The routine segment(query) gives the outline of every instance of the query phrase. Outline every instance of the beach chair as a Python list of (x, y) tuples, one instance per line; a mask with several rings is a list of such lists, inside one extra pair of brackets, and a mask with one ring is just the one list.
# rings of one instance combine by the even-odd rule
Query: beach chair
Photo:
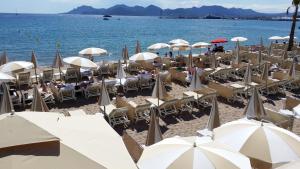
[(139, 69), (140, 65), (136, 63), (129, 63), (129, 65), (127, 67), (127, 71), (130, 73), (138, 73), (139, 71)]
[(22, 106), (22, 107), (24, 106), (24, 102), (22, 100), (22, 94), (20, 93), (21, 92), (14, 89), (10, 89), (9, 91), (13, 106)]
[(54, 74), (53, 69), (49, 70), (45, 70), (44, 69), (42, 78), (44, 83), (52, 82), (53, 80)]
[(124, 88), (124, 92), (127, 93), (129, 91), (138, 91), (139, 89), (139, 84), (138, 86), (139, 82), (138, 79), (127, 79), (123, 87)]
[(25, 85), (30, 86), (31, 84), (30, 72), (25, 72), (27, 73), (19, 73), (18, 76), (18, 82), (17, 80), (19, 87)]
[(68, 81), (72, 80), (73, 82), (73, 80), (77, 81), (79, 74), (78, 73), (78, 69), (74, 68), (67, 68), (65, 75), (65, 80)]
[(153, 86), (152, 79), (148, 79), (141, 77), (143, 78), (140, 78), (139, 82), (139, 86), (140, 90), (148, 89), (152, 89)]
[(127, 117), (128, 109), (126, 107), (120, 108), (115, 107), (115, 106), (111, 104), (106, 106), (105, 105), (105, 109), (104, 106), (100, 106), (100, 111), (108, 118), (109, 124), (113, 127), (117, 125), (121, 124), (125, 127), (127, 127), (130, 122)]
[(99, 69), (99, 75), (102, 76), (106, 76), (110, 74), (109, 67), (109, 65), (101, 65)]
[(226, 99), (228, 103), (229, 102), (233, 103), (236, 102), (243, 102), (242, 98), (239, 95), (238, 97), (238, 92), (234, 88), (227, 86), (221, 84), (216, 82), (209, 82), (208, 87), (213, 89), (217, 91), (218, 96), (220, 96)]
[(150, 108), (151, 104), (150, 103), (142, 104), (143, 105), (138, 104), (134, 103), (136, 102), (130, 101), (128, 103), (132, 109), (134, 114), (134, 120), (136, 124), (139, 120), (140, 121), (146, 120), (144, 121), (149, 122), (150, 118)]
[(182, 113), (184, 112), (188, 112), (190, 115), (193, 111), (193, 104), (192, 104), (194, 101), (194, 97), (192, 96), (188, 96), (190, 97), (182, 97), (180, 100), (179, 98), (176, 104), (176, 109), (177, 107), (178, 112)]
[(86, 89), (84, 89), (85, 98), (87, 98), (87, 99), (91, 97), (97, 97), (101, 95), (101, 88), (100, 84), (90, 84), (92, 85), (88, 85)]
[(74, 89), (67, 89), (61, 88), (59, 91), (60, 98), (61, 98), (60, 102), (66, 101), (69, 100), (77, 100), (76, 96), (75, 98), (75, 93)]
[(294, 122), (294, 117), (292, 116), (286, 115), (280, 112), (281, 110), (278, 112), (275, 111), (267, 108), (265, 108), (267, 116), (266, 115), (265, 120), (267, 120), (271, 122), (279, 127), (290, 130), (291, 131), (292, 131)]
[(158, 107), (158, 102), (157, 98), (149, 98), (145, 100), (150, 103), (151, 103), (154, 108), (155, 106), (155, 110), (156, 108), (158, 112), (161, 117), (165, 117), (169, 115), (172, 115), (177, 114), (176, 103), (177, 103), (177, 99), (163, 100), (165, 101), (161, 100), (160, 101), (159, 100), (160, 104)]

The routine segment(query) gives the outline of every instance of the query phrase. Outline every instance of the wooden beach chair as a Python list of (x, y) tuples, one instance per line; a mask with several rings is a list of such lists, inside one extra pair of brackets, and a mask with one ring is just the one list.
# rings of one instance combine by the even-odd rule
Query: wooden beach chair
[(190, 96), (186, 97), (182, 97), (180, 100), (179, 98), (176, 104), (176, 108), (180, 113), (187, 112), (190, 114), (193, 112), (193, 104), (192, 104), (194, 101), (195, 100), (193, 96)]
[(67, 68), (65, 75), (65, 79), (66, 81), (70, 81), (70, 80), (74, 81), (75, 80), (76, 82), (79, 77), (78, 73), (78, 69), (74, 68)]
[(125, 127), (127, 127), (130, 122), (127, 116), (128, 110), (126, 107), (118, 108), (115, 106), (111, 104), (106, 106), (105, 105), (105, 109), (104, 106), (100, 106), (100, 111), (108, 118), (109, 124), (113, 127), (117, 125), (121, 124)]
[(53, 69), (49, 69), (51, 70), (43, 70), (43, 74), (42, 78), (44, 83), (52, 82), (54, 77), (54, 73)]
[(168, 100), (159, 100), (160, 104), (158, 107), (157, 103), (158, 104), (157, 98), (149, 98), (145, 100), (153, 105), (151, 106), (153, 106), (158, 110), (159, 114), (161, 117), (165, 117), (169, 115), (173, 115), (178, 113), (176, 107), (176, 105), (177, 99), (173, 99), (175, 98)]
[(217, 91), (218, 96), (220, 96), (226, 99), (228, 103), (229, 102), (233, 102), (231, 103), (238, 102), (243, 102), (242, 98), (239, 95), (238, 97), (238, 93), (237, 90), (231, 87), (220, 84), (221, 83), (214, 82), (210, 81), (212, 82), (209, 82), (208, 87), (213, 89)]
[(273, 123), (279, 127), (290, 130), (291, 131), (292, 131), (294, 122), (294, 117), (292, 116), (290, 116), (280, 113), (280, 111), (278, 112), (275, 111), (267, 108), (265, 108), (267, 116), (266, 115), (265, 120), (267, 120)]
[(85, 97), (85, 98), (96, 97), (100, 96), (101, 94), (101, 88), (100, 84), (99, 84), (93, 83), (95, 84), (88, 85), (86, 89), (84, 89)]
[(25, 85), (30, 86), (31, 84), (30, 72), (25, 72), (27, 73), (19, 73), (18, 76), (18, 80), (17, 80), (19, 87)]
[(154, 84), (152, 81), (152, 79), (149, 79), (141, 77), (139, 80), (139, 87), (141, 90), (148, 89), (152, 89), (152, 88)]
[(136, 93), (139, 89), (139, 83), (138, 79), (127, 79), (123, 87), (124, 87), (124, 92), (127, 93), (129, 91), (136, 91)]

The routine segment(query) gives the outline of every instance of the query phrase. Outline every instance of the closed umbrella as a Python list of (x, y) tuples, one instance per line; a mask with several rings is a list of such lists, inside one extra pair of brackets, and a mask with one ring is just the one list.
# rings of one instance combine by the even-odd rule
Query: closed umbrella
[(46, 104), (39, 91), (37, 86), (35, 84), (33, 91), (33, 99), (31, 107), (31, 111), (40, 112), (49, 112), (48, 106)]
[(16, 77), (13, 77), (5, 73), (0, 72), (0, 82), (9, 82), (16, 79), (14, 78)]
[(65, 66), (64, 65), (59, 51), (56, 51), (56, 55), (54, 61), (52, 65), (52, 68), (58, 68), (59, 70), (60, 79), (62, 79), (61, 74), (61, 67)]
[(246, 69), (246, 73), (245, 71), (243, 82), (244, 81), (245, 86), (247, 86), (251, 84), (252, 80), (252, 71), (251, 66), (248, 62)]
[(169, 41), (170, 46), (171, 45), (178, 44), (189, 44), (189, 42), (185, 40), (181, 39), (176, 39)]
[(268, 56), (271, 57), (272, 55), (272, 51), (273, 43), (271, 41), (268, 51)]
[(223, 145), (216, 143), (212, 142), (210, 138), (204, 137), (201, 138), (197, 137), (175, 137), (171, 138), (167, 138), (162, 141), (151, 146), (145, 148), (143, 153), (140, 159), (136, 165), (141, 169), (203, 169), (251, 169), (250, 162), (248, 158), (241, 154), (233, 151)]
[(198, 72), (198, 71), (197, 67), (192, 76), (191, 84), (190, 82), (189, 90), (195, 91), (201, 89), (203, 87), (200, 80), (199, 76), (197, 72)]
[(300, 154), (300, 137), (293, 133), (287, 130), (278, 127), (270, 123), (265, 123), (254, 120), (241, 119), (239, 120), (227, 123), (218, 128), (214, 129), (214, 141), (230, 146), (234, 150), (239, 152), (245, 155), (250, 158), (254, 168), (264, 168), (266, 167), (257, 166), (263, 164), (276, 165), (292, 161), (299, 160)]
[(192, 71), (190, 70), (194, 67), (193, 60), (192, 52), (190, 51), (189, 55), (188, 56), (188, 61), (187, 66), (189, 71)]
[(138, 40), (136, 43), (135, 54), (141, 53), (142, 52), (140, 42)]
[(76, 67), (91, 68), (97, 68), (97, 64), (96, 64), (90, 60), (85, 58), (79, 57), (66, 57), (68, 58), (64, 58), (63, 61), (66, 63), (71, 65), (72, 66)]
[(263, 40), (261, 36), (260, 41), (259, 49), (258, 58), (258, 62), (260, 66), (262, 61), (262, 56), (263, 44)]
[(266, 90), (268, 90), (267, 87), (268, 83), (269, 69), (269, 63), (265, 63), (261, 77), (261, 80), (265, 82), (266, 88)]
[(104, 107), (104, 115), (105, 113), (105, 106), (109, 105), (110, 103), (110, 98), (107, 90), (106, 87), (104, 78), (103, 77), (102, 82), (101, 93), (98, 104), (99, 104), (99, 105)]
[(134, 55), (129, 58), (130, 61), (151, 61), (160, 56), (157, 56), (159, 55), (153, 53), (147, 52), (141, 52), (143, 53), (139, 53)]
[(126, 65), (126, 69), (127, 67), (127, 62), (129, 59), (129, 55), (127, 46), (125, 44), (125, 46), (122, 51), (122, 56), (124, 61)]
[(251, 98), (250, 99), (248, 103), (244, 112), (244, 113), (248, 119), (253, 119), (260, 120), (264, 119), (267, 115), (262, 102), (261, 97), (259, 93), (257, 88), (255, 87), (254, 87)]
[(154, 86), (152, 94), (152, 97), (157, 98), (158, 102), (158, 107), (159, 105), (159, 101), (160, 99), (164, 99), (167, 95), (167, 93), (165, 87), (162, 82), (161, 79), (159, 72), (158, 71), (156, 78), (155, 86)]
[(6, 73), (16, 73), (24, 70), (25, 69), (30, 69), (34, 67), (33, 63), (24, 61), (12, 61), (14, 62), (9, 62), (1, 66), (0, 67), (0, 71)]
[(0, 110), (0, 114), (7, 113), (15, 112), (14, 111), (14, 110), (12, 102), (10, 95), (8, 86), (4, 83), (2, 83), (1, 86), (1, 94), (2, 92), (1, 101)]
[(38, 63), (37, 65), (37, 59), (34, 51), (32, 51), (31, 62), (33, 63), (34, 67), (36, 81), (38, 84), (37, 73), (37, 67)]
[(164, 139), (163, 138), (160, 128), (159, 123), (159, 117), (157, 117), (155, 112), (151, 112), (151, 115), (149, 127), (147, 135), (146, 144), (146, 146), (149, 146), (154, 144)]
[(126, 78), (126, 74), (122, 66), (122, 64), (120, 60), (119, 59), (117, 67), (117, 71), (116, 78), (120, 79), (120, 88), (119, 89), (120, 93), (123, 93), (122, 82), (121, 84), (121, 79)]
[(139, 144), (125, 131), (123, 133), (122, 139), (127, 149), (127, 150), (131, 156), (135, 163), (136, 162), (137, 162), (142, 154), (143, 150), (143, 147)]
[(8, 58), (6, 52), (7, 51), (4, 51), (0, 59), (0, 66), (4, 64), (8, 63)]
[(292, 63), (288, 73), (288, 77), (292, 79), (295, 79), (296, 77), (296, 71), (295, 66), (296, 68), (296, 63)]
[(235, 62), (236, 64), (240, 64), (241, 60), (240, 55), (240, 43), (238, 40), (236, 43), (236, 51), (235, 49), (236, 55)]
[(216, 58), (215, 53), (210, 53), (209, 51), (209, 55), (211, 60), (211, 68), (215, 69), (216, 67), (217, 69), (218, 65)]
[(212, 102), (212, 106), (209, 118), (207, 125), (207, 129), (210, 131), (214, 131), (212, 130), (220, 126), (219, 111), (218, 107), (217, 98), (215, 97)]
[(170, 48), (170, 45), (165, 43), (157, 43), (152, 45), (147, 48), (149, 51), (156, 51), (161, 49)]

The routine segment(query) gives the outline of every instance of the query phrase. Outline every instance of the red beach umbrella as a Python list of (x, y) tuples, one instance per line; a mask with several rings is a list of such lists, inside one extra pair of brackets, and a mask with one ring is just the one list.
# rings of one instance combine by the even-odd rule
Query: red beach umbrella
[(218, 38), (213, 40), (210, 42), (216, 44), (221, 43), (225, 43), (229, 41), (225, 38)]

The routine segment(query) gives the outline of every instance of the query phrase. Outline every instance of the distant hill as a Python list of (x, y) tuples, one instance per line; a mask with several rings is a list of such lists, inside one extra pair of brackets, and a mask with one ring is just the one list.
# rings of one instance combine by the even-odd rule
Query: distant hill
[(136, 16), (154, 16), (177, 17), (204, 17), (209, 15), (214, 16), (231, 18), (237, 17), (242, 18), (263, 17), (278, 16), (282, 16), (285, 14), (272, 14), (260, 13), (255, 11), (251, 9), (233, 8), (227, 8), (220, 6), (207, 6), (187, 8), (167, 9), (162, 9), (159, 7), (152, 5), (145, 7), (140, 6), (136, 6), (130, 7), (131, 6), (121, 5), (116, 5), (112, 7), (105, 9), (103, 8), (97, 9), (90, 6), (81, 6), (74, 9), (65, 14), (79, 14), (102, 15), (113, 15)]

